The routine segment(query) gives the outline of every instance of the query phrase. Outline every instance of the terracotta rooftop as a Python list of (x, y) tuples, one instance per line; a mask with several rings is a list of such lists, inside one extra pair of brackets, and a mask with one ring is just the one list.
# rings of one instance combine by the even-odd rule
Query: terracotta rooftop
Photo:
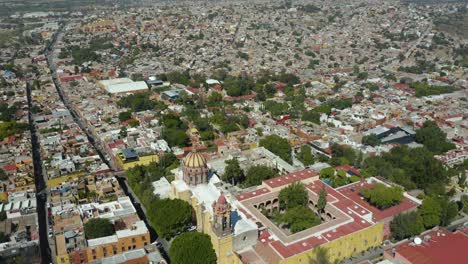
[[(371, 180), (358, 182), (339, 189), (335, 189), (318, 180), (310, 182), (305, 182), (307, 189), (311, 192), (309, 197), (317, 197), (319, 192), (323, 187), (326, 190), (329, 209), (336, 218), (328, 221), (319, 225), (292, 235), (286, 235), (273, 224), (260, 213), (253, 205), (264, 200), (271, 200), (278, 191), (273, 191), (268, 188), (274, 188), (282, 186), (298, 180), (304, 181), (318, 175), (314, 172), (309, 170), (305, 170), (293, 173), (267, 180), (263, 182), (267, 187), (238, 195), (237, 198), (244, 206), (239, 208), (248, 218), (260, 223), (268, 229), (268, 232), (263, 230), (259, 237), (259, 241), (266, 247), (272, 247), (283, 259), (306, 251), (320, 245), (371, 226), (376, 222), (404, 211), (418, 207), (418, 203), (406, 197), (400, 204), (384, 210), (379, 210), (363, 200), (359, 193), (359, 189), (369, 187), (378, 182), (377, 179), (372, 178)], [(334, 226), (335, 227), (323, 233), (319, 231)]]
[[(438, 230), (432, 230), (421, 235), (420, 238), (423, 242), (419, 245), (416, 245), (413, 241), (409, 240), (395, 247), (396, 259), (406, 259), (407, 263), (416, 264), (443, 264), (447, 263), (454, 264), (464, 264), (468, 263), (468, 239), (468, 235), (462, 232), (458, 231), (454, 233), (442, 228)], [(386, 250), (386, 255), (391, 256), (388, 258), (392, 259), (392, 249)]]
[(318, 175), (317, 173), (312, 171), (308, 169), (304, 169), (306, 170), (303, 170), (292, 173), (274, 178), (263, 181), (263, 183), (267, 185), (272, 188), (274, 188), (290, 184), (291, 183), (300, 180), (304, 180)]
[(262, 195), (271, 192), (266, 188), (262, 188), (254, 191), (243, 193), (239, 195), (236, 196), (237, 200), (241, 201), (244, 200), (254, 197)]
[(347, 197), (357, 204), (369, 211), (371, 211), (373, 215), (372, 220), (375, 222), (394, 216), (397, 214), (408, 211), (417, 207), (419, 204), (405, 197), (402, 202), (397, 205), (391, 207), (383, 210), (381, 210), (370, 204), (367, 201), (363, 200), (359, 193), (361, 189), (365, 188), (369, 188), (377, 182), (367, 183), (369, 182), (358, 182), (351, 185), (346, 186), (338, 189), (339, 192)]

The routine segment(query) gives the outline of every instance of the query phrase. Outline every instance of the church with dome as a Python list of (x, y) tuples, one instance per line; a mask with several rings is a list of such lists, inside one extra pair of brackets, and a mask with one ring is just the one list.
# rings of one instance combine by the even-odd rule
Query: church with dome
[(199, 153), (195, 151), (191, 151), (185, 158), (183, 164), (183, 180), (192, 187), (199, 184), (204, 184), (208, 183), (208, 169), (206, 159)]
[(258, 234), (258, 228), (254, 221), (249, 219), (238, 210), (234, 200), (235, 196), (223, 188), (223, 183), (215, 173), (210, 173), (207, 160), (202, 153), (197, 152), (195, 148), (183, 158), (181, 165), (175, 172), (176, 178), (171, 184), (171, 192), (170, 197), (185, 200), (192, 206), (196, 220), (197, 231), (205, 233), (209, 235), (218, 258), (218, 263), (241, 264), (241, 260), (235, 252), (256, 245)]

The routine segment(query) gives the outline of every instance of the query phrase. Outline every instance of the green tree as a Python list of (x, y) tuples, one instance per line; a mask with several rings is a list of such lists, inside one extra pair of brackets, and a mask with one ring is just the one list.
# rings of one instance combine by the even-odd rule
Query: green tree
[(91, 239), (103, 237), (113, 235), (115, 231), (114, 232), (114, 227), (110, 220), (105, 218), (93, 218), (84, 224), (84, 229), (85, 235), (87, 239)]
[(324, 187), (321, 187), (323, 188), (319, 191), (319, 195), (317, 204), (317, 208), (319, 212), (324, 212), (325, 206), (326, 208), (327, 201), (326, 196), (327, 198), (327, 193)]
[(373, 186), (369, 188), (365, 188), (360, 191), (360, 194), (370, 203), (380, 209), (385, 209), (399, 203), (403, 200), (403, 188), (396, 186), (392, 187), (388, 187), (381, 183), (378, 183), (373, 185)]
[(335, 175), (335, 169), (334, 171), (333, 167), (326, 167), (328, 168), (323, 168), (320, 172), (320, 178), (329, 179), (334, 177)]
[(209, 131), (202, 131), (200, 134), (200, 136), (201, 140), (205, 141), (209, 141), (214, 139), (215, 137), (215, 135), (213, 131), (211, 130), (207, 130)]
[(268, 98), (270, 98), (274, 96), (274, 95), (277, 91), (273, 84), (271, 83), (264, 85), (263, 91)]
[(1, 211), (0, 214), (0, 221), (3, 221), (7, 219), (7, 216), (6, 211)]
[(423, 123), (423, 127), (417, 130), (416, 133), (415, 139), (417, 142), (422, 144), (433, 153), (438, 154), (444, 153), (449, 150), (455, 148), (455, 144), (447, 142), (447, 138), (445, 133), (439, 128), (435, 122), (431, 121), (427, 121)]
[(179, 235), (175, 238), (171, 245), (169, 253), (170, 258), (172, 263), (177, 264), (216, 264), (217, 260), (216, 254), (213, 248), (210, 237), (206, 234), (201, 233), (197, 232), (190, 232)]
[(468, 195), (463, 195), (461, 198), (461, 202), (463, 207), (463, 211), (466, 213), (468, 213)]
[(324, 113), (328, 115), (331, 113), (331, 106), (327, 104), (321, 104), (321, 105), (314, 108), (313, 111), (316, 112), (320, 113)]
[(299, 182), (295, 182), (281, 190), (278, 197), (280, 205), (280, 207), (284, 209), (288, 209), (293, 208), (297, 206), (301, 206), (303, 207), (307, 205), (308, 201), (308, 194), (306, 188), (303, 183)]
[(25, 123), (18, 123), (15, 121), (7, 121), (5, 122), (0, 122), (0, 141), (5, 138), (15, 134), (19, 134), (29, 129), (29, 125)]
[(184, 130), (181, 130), (177, 128), (171, 128), (164, 130), (163, 135), (162, 134), (163, 139), (167, 141), (170, 146), (177, 146), (181, 147), (188, 146), (189, 142), (189, 139), (187, 135)]
[(410, 149), (406, 146), (394, 147), (391, 151), (380, 156), (370, 157), (364, 160), (362, 167), (362, 174), (373, 176), (382, 176), (388, 179), (396, 180), (395, 182), (404, 186), (409, 189), (416, 187), (426, 189), (426, 191), (437, 191), (437, 193), (444, 193), (443, 188), (433, 188), (436, 187), (443, 187), (447, 180), (448, 175), (446, 170), (441, 162), (433, 157), (433, 153), (424, 147)]
[(362, 80), (367, 78), (368, 77), (368, 73), (366, 72), (360, 72), (359, 74), (358, 72), (357, 79)]
[(208, 100), (208, 105), (215, 106), (222, 102), (222, 95), (220, 93), (216, 92), (213, 92), (209, 95)]
[(369, 134), (371, 135), (367, 135), (362, 138), (362, 144), (372, 146), (376, 146), (381, 144), (381, 142), (379, 138), (374, 134)]
[(1, 168), (0, 169), (0, 181), (4, 181), (9, 179), (9, 178), (5, 171)]
[(311, 258), (309, 264), (331, 264), (330, 258), (328, 254), (328, 249), (324, 247), (318, 246), (313, 251), (314, 255), (315, 256)]
[(440, 225), (445, 226), (449, 225), (454, 219), (458, 214), (458, 206), (456, 202), (450, 202), (449, 198), (446, 196), (439, 198), (439, 202), (441, 210)]
[(333, 157), (330, 162), (332, 166), (333, 165), (336, 166), (346, 164), (352, 164), (356, 159), (356, 153), (351, 147), (345, 146), (340, 145), (336, 143), (334, 143), (330, 148), (332, 152), (333, 156)]
[(156, 230), (159, 235), (165, 238), (170, 238), (174, 234), (178, 232), (183, 232), (186, 228), (192, 221), (192, 209), (190, 205), (186, 202), (182, 200), (178, 199), (161, 199), (163, 200), (158, 200), (150, 204), (150, 208), (146, 208), (149, 213), (148, 216), (152, 225)]
[(288, 209), (284, 214), (278, 216), (276, 220), (279, 223), (288, 226), (292, 233), (296, 233), (317, 225), (321, 223), (320, 219), (317, 216), (314, 212), (307, 207), (301, 206), (297, 206)]
[(292, 160), (291, 147), (288, 141), (285, 139), (279, 136), (275, 135), (270, 135), (260, 140), (260, 146), (264, 147), (273, 153), (277, 155), (282, 159), (289, 163), (292, 163)]
[(165, 114), (162, 118), (162, 121), (163, 125), (167, 128), (179, 128), (186, 129), (187, 127), (178, 116), (173, 113), (167, 113), (169, 114)]
[(243, 181), (245, 177), (243, 171), (240, 167), (238, 160), (235, 158), (225, 161), (226, 166), (225, 169), (223, 177), (222, 175), (222, 180), (230, 183), (237, 184)]
[(287, 114), (289, 112), (289, 108), (290, 108), (288, 103), (282, 103), (270, 100), (265, 102), (264, 102), (263, 106), (266, 111), (270, 112), (272, 116), (278, 116), (283, 114)]
[(130, 120), (128, 123), (130, 127), (136, 127), (140, 125), (140, 122), (137, 120)]
[(432, 197), (428, 196), (423, 200), (420, 210), (419, 208), (419, 212), (423, 220), (423, 223), (426, 228), (431, 228), (439, 224), (441, 220), (442, 210), (438, 201)]
[(336, 172), (335, 176), (331, 178), (331, 185), (336, 188), (337, 187), (343, 186), (349, 183), (350, 181), (350, 180), (347, 176), (346, 171), (345, 171), (341, 169)]
[(127, 135), (127, 129), (126, 127), (122, 127), (120, 130), (119, 134), (121, 138), (125, 138)]
[(305, 145), (301, 146), (299, 154), (297, 156), (298, 159), (306, 166), (314, 164), (315, 160), (313, 155), (311, 151), (311, 147), (308, 145)]
[(399, 214), (391, 221), (390, 226), (391, 232), (393, 237), (397, 240), (401, 240), (421, 233), (425, 230), (422, 217), (420, 216), (418, 212), (415, 211), (408, 213)]
[(126, 96), (120, 99), (116, 104), (120, 107), (130, 108), (131, 112), (138, 112), (148, 110), (162, 110), (166, 109), (166, 105), (164, 103), (150, 99), (150, 94), (151, 93), (148, 92), (144, 93), (138, 93)]
[(132, 118), (132, 116), (131, 112), (125, 111), (127, 112), (123, 112), (119, 113), (118, 117), (121, 122), (128, 120)]
[(302, 121), (308, 121), (316, 124), (320, 124), (320, 119), (321, 113), (317, 112), (312, 110), (313, 111), (308, 111), (304, 112), (301, 118)]
[(278, 174), (276, 170), (272, 168), (265, 165), (254, 165), (250, 167), (249, 167), (246, 174), (245, 181), (243, 182), (243, 186), (246, 187), (256, 186), (259, 185), (265, 180), (276, 177)]

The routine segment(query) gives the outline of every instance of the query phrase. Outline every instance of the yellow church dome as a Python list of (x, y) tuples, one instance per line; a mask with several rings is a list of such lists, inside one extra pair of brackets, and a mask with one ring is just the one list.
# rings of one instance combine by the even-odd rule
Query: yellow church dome
[(206, 165), (206, 159), (200, 154), (196, 152), (190, 152), (185, 158), (184, 163), (185, 167), (196, 168), (205, 167)]

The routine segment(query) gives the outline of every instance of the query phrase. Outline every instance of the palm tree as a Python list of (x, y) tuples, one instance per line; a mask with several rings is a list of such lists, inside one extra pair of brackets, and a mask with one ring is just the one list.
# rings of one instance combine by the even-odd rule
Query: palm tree
[(328, 249), (323, 247), (318, 247), (314, 249), (315, 256), (311, 258), (309, 264), (331, 264), (331, 262), (329, 259), (328, 253)]

